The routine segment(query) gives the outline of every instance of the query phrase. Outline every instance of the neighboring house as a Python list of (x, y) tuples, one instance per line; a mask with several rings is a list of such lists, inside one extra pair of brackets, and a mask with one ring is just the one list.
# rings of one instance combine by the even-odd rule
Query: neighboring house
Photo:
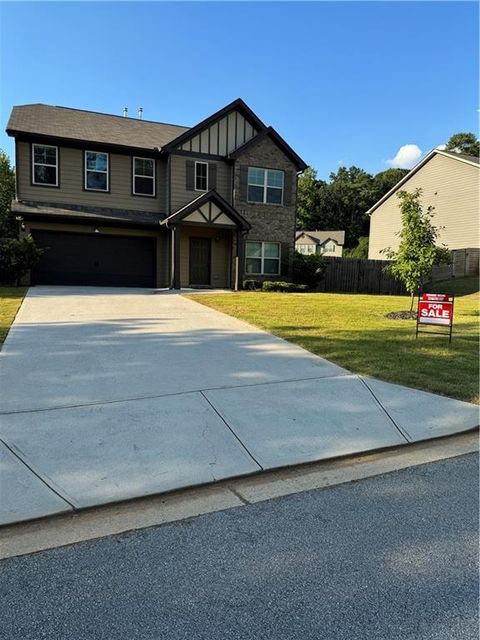
[(289, 276), (294, 250), (297, 177), (307, 166), (273, 128), (266, 126), (242, 100), (238, 99), (192, 128), (68, 108), (38, 104), (14, 106), (7, 128), (8, 134), (15, 137), (17, 192), (12, 208), (24, 233), (31, 233), (38, 244), (48, 248), (31, 277), (32, 284), (61, 284), (166, 287), (176, 288), (193, 286), (241, 288), (243, 278), (275, 278)]
[(296, 231), (295, 249), (300, 253), (307, 254), (320, 254), (329, 257), (342, 257), (345, 234), (345, 231)]
[(401, 217), (397, 192), (402, 189), (412, 193), (416, 188), (422, 188), (422, 202), (426, 208), (429, 204), (434, 207), (433, 224), (440, 228), (439, 243), (444, 244), (451, 250), (455, 250), (456, 257), (462, 256), (466, 273), (478, 273), (478, 260), (480, 244), (479, 229), (479, 159), (473, 156), (438, 150), (433, 150), (420, 162), (382, 198), (368, 211), (370, 215), (369, 259), (386, 259), (380, 250), (389, 247), (395, 250), (399, 247), (399, 238), (397, 234), (401, 229)]

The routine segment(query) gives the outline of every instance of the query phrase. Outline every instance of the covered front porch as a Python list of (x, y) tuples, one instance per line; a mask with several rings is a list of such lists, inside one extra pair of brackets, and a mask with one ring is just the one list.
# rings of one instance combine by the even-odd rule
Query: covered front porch
[(245, 237), (251, 225), (223, 198), (216, 191), (212, 190), (202, 194), (161, 222), (161, 226), (169, 230), (171, 235), (171, 269), (170, 288), (179, 289), (188, 287), (199, 288), (212, 288), (241, 289), (243, 273)]

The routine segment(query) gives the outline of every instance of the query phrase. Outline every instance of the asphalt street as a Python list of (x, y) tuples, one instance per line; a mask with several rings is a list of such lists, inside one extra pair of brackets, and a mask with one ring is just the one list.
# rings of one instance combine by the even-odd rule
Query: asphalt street
[(0, 637), (10, 640), (154, 640), (200, 639), (211, 640), (308, 640), (312, 639), (471, 640), (478, 639), (478, 455), (470, 454), (331, 488), (311, 491), (135, 532), (5, 560), (0, 565)]

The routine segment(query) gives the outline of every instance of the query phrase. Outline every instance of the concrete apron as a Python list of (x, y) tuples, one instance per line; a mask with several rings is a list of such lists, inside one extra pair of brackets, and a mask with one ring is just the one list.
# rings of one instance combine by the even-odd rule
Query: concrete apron
[(478, 406), (355, 375), (296, 346), (242, 322), (177, 295), (160, 295), (148, 290), (40, 287), (29, 291), (1, 353), (0, 478), (0, 524), (19, 522), (59, 513), (161, 493), (272, 469), (381, 449), (462, 432), (478, 426)]

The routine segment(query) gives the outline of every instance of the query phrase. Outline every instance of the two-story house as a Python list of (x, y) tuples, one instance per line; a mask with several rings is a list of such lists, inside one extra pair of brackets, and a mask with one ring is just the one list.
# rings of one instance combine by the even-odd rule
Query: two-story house
[(342, 257), (345, 235), (345, 231), (336, 230), (334, 231), (297, 231), (295, 246), (297, 252), (305, 254), (313, 254), (322, 255), (326, 257)]
[(31, 233), (37, 244), (48, 249), (31, 275), (31, 284), (58, 284), (163, 287), (214, 287), (240, 289), (244, 278), (259, 279), (289, 277), (294, 250), (297, 176), (307, 167), (304, 162), (272, 127), (266, 126), (242, 100), (238, 99), (191, 128), (131, 118), (40, 104), (14, 106), (7, 128), (8, 134), (15, 137), (16, 155), (16, 199), (11, 207), (24, 233)]

